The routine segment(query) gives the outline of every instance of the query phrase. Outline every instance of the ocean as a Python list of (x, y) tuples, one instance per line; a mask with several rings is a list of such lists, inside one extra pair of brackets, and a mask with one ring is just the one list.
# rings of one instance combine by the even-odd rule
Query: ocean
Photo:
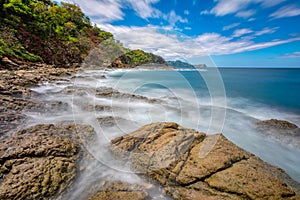
[[(272, 119), (286, 120), (300, 126), (300, 69), (295, 68), (207, 68), (206, 69), (194, 70), (190, 69), (174, 71), (162, 70), (153, 71), (149, 70), (119, 70), (108, 73), (109, 81), (110, 86), (124, 92), (134, 93), (152, 98), (156, 98), (164, 100), (170, 108), (163, 107), (151, 108), (147, 110), (140, 110), (140, 113), (129, 106), (135, 115), (127, 115), (134, 121), (138, 115), (138, 120), (147, 123), (158, 121), (174, 121), (187, 127), (196, 129), (209, 134), (222, 133), (234, 143), (267, 161), (286, 170), (294, 179), (300, 181), (300, 150), (288, 144), (277, 141), (267, 137), (256, 130), (256, 121)], [(148, 112), (147, 117), (144, 114)], [(177, 111), (173, 111), (176, 107)]]
[[(36, 112), (24, 113), (32, 118), (28, 125), (43, 123), (54, 123), (64, 121), (69, 121), (81, 124), (88, 124), (94, 127), (98, 139), (92, 143), (88, 143), (84, 146), (99, 162), (85, 164), (90, 166), (91, 170), (80, 175), (72, 191), (64, 199), (86, 198), (82, 196), (87, 188), (83, 186), (109, 176), (117, 180), (124, 180), (128, 182), (139, 182), (140, 178), (131, 172), (129, 164), (125, 166), (116, 160), (110, 152), (108, 147), (111, 139), (131, 132), (148, 123), (164, 121), (176, 122), (185, 127), (194, 129), (210, 134), (221, 133), (237, 145), (258, 156), (265, 161), (282, 168), (294, 179), (300, 182), (300, 149), (290, 144), (267, 136), (257, 131), (255, 124), (261, 120), (275, 119), (286, 120), (300, 126), (300, 69), (242, 68), (207, 68), (197, 70), (193, 69), (167, 70), (133, 69), (103, 70), (83, 70), (70, 79), (41, 85), (31, 89), (38, 93), (39, 100), (52, 101), (61, 101), (70, 107), (69, 109), (59, 110), (52, 112)], [(115, 90), (116, 96), (103, 95), (108, 88)], [(97, 109), (100, 105), (110, 109)], [(159, 193), (159, 187), (153, 194)], [(294, 138), (299, 140), (299, 136)]]

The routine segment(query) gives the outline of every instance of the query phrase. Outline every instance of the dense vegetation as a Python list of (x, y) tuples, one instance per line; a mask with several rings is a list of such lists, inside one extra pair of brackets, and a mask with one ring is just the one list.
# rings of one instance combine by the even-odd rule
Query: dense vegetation
[(91, 23), (89, 18), (83, 13), (79, 7), (73, 4), (65, 3), (58, 4), (49, 0), (0, 0), (0, 58), (7, 57), (12, 60), (16, 59), (18, 60), (34, 62), (42, 62), (59, 66), (67, 67), (75, 63), (81, 63), (85, 58), (88, 62), (87, 64), (101, 65), (108, 63), (112, 65), (105, 66), (116, 67), (122, 67), (118, 65), (111, 64), (117, 61), (122, 64), (132, 67), (141, 64), (155, 62), (166, 63), (161, 57), (139, 50), (131, 50), (124, 48), (120, 42), (115, 40), (112, 34), (100, 29)]
[(72, 63), (80, 63), (87, 55), (90, 50), (104, 40), (113, 37), (111, 33), (103, 31), (97, 27), (92, 25), (88, 17), (84, 15), (80, 8), (72, 4), (66, 3), (57, 4), (48, 0), (0, 0), (0, 57), (6, 56), (12, 59), (18, 59), (26, 61), (42, 61), (49, 64), (64, 65)]
[(122, 68), (127, 67), (125, 68), (134, 67), (138, 65), (139, 65), (151, 63), (155, 63), (160, 64), (167, 65), (166, 61), (161, 57), (153, 54), (152, 53), (148, 53), (141, 50), (130, 50), (128, 51), (119, 57), (113, 62), (112, 61), (111, 67), (115, 67)]
[(189, 68), (193, 69), (195, 68), (194, 65), (192, 65), (188, 63), (178, 60), (174, 61), (167, 61), (168, 66), (172, 67), (181, 68)]

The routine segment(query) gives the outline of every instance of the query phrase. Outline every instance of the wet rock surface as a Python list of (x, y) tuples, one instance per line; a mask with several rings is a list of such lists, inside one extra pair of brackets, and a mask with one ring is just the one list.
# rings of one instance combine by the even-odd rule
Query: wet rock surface
[(131, 162), (131, 166), (135, 171), (151, 178), (163, 185), (168, 194), (175, 199), (299, 199), (299, 184), (291, 179), (283, 170), (272, 166), (235, 145), (220, 134), (214, 135), (206, 135), (190, 129), (186, 129), (175, 123), (154, 123), (145, 126), (127, 135), (119, 137), (111, 141), (112, 145), (111, 148), (114, 155), (125, 162)]
[(58, 127), (51, 124), (47, 125), (38, 125), (19, 131), (12, 137), (2, 140), (0, 146), (0, 176), (1, 180), (0, 189), (0, 199), (34, 199), (45, 198), (53, 195), (58, 192), (60, 192), (67, 187), (76, 175), (76, 159), (78, 159), (79, 153), (79, 145), (71, 139), (75, 134), (70, 126), (68, 127)]
[[(81, 173), (88, 172), (95, 166), (79, 165), (84, 158), (87, 163), (96, 159), (85, 149), (85, 145), (95, 144), (95, 130), (90, 126), (64, 122), (53, 124), (43, 124), (25, 127), (29, 120), (25, 112), (45, 113), (71, 111), (69, 104), (59, 100), (38, 99), (44, 95), (33, 91), (29, 88), (45, 82), (58, 81), (66, 81), (63, 77), (68, 76), (77, 71), (77, 69), (64, 69), (43, 65), (14, 67), (13, 70), (1, 70), (0, 87), (0, 199), (55, 199), (63, 196), (66, 189), (72, 191), (75, 179), (79, 177)], [(130, 161), (135, 172), (146, 175), (161, 184), (166, 192), (175, 199), (299, 199), (299, 184), (291, 179), (281, 170), (271, 166), (233, 144), (221, 135), (209, 136), (191, 129), (186, 129), (174, 123), (155, 123), (143, 127), (134, 133), (114, 139), (112, 149), (114, 154), (125, 162)], [(133, 184), (110, 179), (91, 193), (89, 199), (151, 199), (149, 192), (154, 188), (149, 183)], [(122, 92), (109, 88), (90, 89), (71, 86), (63, 88), (61, 93), (82, 96), (93, 94), (100, 98), (128, 99), (139, 102), (162, 103), (158, 100)], [(110, 114), (113, 110), (110, 105), (93, 105), (85, 104), (82, 110), (102, 112), (97, 119), (100, 126), (109, 128), (118, 125), (133, 123), (132, 121), (119, 117), (114, 117)], [(284, 123), (275, 129), (282, 128), (295, 131), (295, 127)], [(90, 191), (82, 196), (87, 197)], [(108, 116), (102, 115), (104, 111)]]
[(89, 196), (89, 200), (106, 200), (110, 199), (135, 200), (146, 200), (151, 199), (147, 192), (145, 187), (141, 185), (137, 184), (132, 184), (124, 182), (119, 181), (115, 181), (107, 184), (100, 190), (90, 197)]
[(256, 127), (258, 131), (262, 134), (266, 135), (271, 138), (284, 144), (288, 144), (298, 148), (300, 148), (300, 128), (296, 125), (290, 122), (283, 120), (273, 119), (269, 119), (271, 120), (267, 120), (261, 121), (256, 123)]
[(12, 132), (16, 131), (20, 127), (28, 120), (26, 116), (21, 111), (38, 111), (36, 110), (48, 112), (55, 108), (61, 109), (63, 105), (59, 105), (59, 102), (54, 103), (52, 102), (42, 102), (29, 100), (30, 96), (36, 95), (35, 92), (31, 91), (29, 87), (39, 84), (50, 81), (62, 80), (64, 76), (68, 76), (77, 71), (79, 69), (71, 68), (66, 69), (62, 68), (56, 68), (50, 65), (40, 64), (28, 64), (22, 63), (24, 64), (17, 67), (19, 68), (14, 68), (14, 70), (0, 70), (1, 77), (0, 78), (0, 139), (7, 136)]
[(43, 82), (60, 80), (78, 70), (76, 69), (64, 69), (42, 64), (41, 65), (35, 64), (29, 65), (25, 64), (10, 70), (1, 69), (0, 86), (0, 199), (48, 199), (52, 196), (62, 192), (71, 182), (75, 178), (77, 170), (77, 161), (80, 157), (81, 147), (80, 141), (89, 137), (83, 138), (79, 136), (79, 132), (83, 132), (87, 135), (91, 135), (93, 130), (87, 126), (75, 125), (63, 123), (59, 125), (47, 124), (36, 125), (25, 129), (28, 119), (24, 112), (47, 112), (68, 109), (67, 105), (59, 101), (49, 101), (41, 102), (38, 98), (38, 94), (29, 88)]
[(121, 92), (112, 88), (102, 87), (99, 88), (98, 87), (95, 93), (97, 96), (102, 97), (116, 98), (120, 99), (137, 100), (141, 100), (147, 102), (154, 103), (158, 103), (161, 101), (157, 99), (150, 99), (144, 96), (134, 94), (124, 93)]

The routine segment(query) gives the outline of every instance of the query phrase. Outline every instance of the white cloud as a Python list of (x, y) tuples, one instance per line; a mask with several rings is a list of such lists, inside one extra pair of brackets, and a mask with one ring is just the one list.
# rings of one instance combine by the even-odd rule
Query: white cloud
[(183, 23), (187, 23), (188, 21), (187, 19), (183, 18), (180, 16), (176, 14), (174, 10), (172, 10), (169, 14), (165, 15), (163, 15), (163, 18), (167, 21), (168, 21), (170, 26), (173, 27), (175, 27), (176, 23), (179, 22)]
[(211, 14), (215, 14), (217, 16), (223, 16), (229, 14), (236, 13), (236, 12), (241, 10), (245, 8), (246, 8), (249, 3), (249, 1), (239, 0), (219, 0), (217, 4), (210, 12)]
[(294, 53), (284, 54), (278, 57), (285, 58), (300, 58), (300, 52), (292, 52)]
[(257, 12), (254, 10), (246, 10), (244, 11), (240, 11), (235, 15), (238, 17), (247, 18), (251, 16)]
[(288, 5), (283, 7), (282, 7), (278, 10), (270, 15), (271, 18), (275, 19), (279, 18), (292, 17), (300, 15), (300, 8), (296, 7), (298, 6), (292, 5)]
[(142, 49), (162, 56), (168, 60), (170, 59), (183, 58), (187, 59), (200, 56), (213, 55), (221, 55), (238, 53), (247, 51), (251, 51), (270, 47), (295, 41), (300, 40), (300, 37), (295, 37), (293, 38), (280, 40), (263, 42), (257, 43), (253, 41), (251, 37), (236, 38), (223, 36), (217, 33), (207, 33), (194, 37), (189, 37), (166, 30), (162, 31), (157, 27), (152, 26), (142, 27), (130, 27), (120, 26), (104, 25), (100, 28), (111, 31), (116, 37), (119, 40), (127, 47), (134, 49)]
[(240, 23), (234, 23), (223, 27), (223, 31), (229, 30), (236, 27), (240, 25)]
[(239, 29), (234, 31), (233, 36), (234, 37), (240, 37), (240, 36), (248, 34), (254, 32), (250, 29), (244, 28), (243, 29)]
[(292, 38), (284, 40), (279, 40), (268, 42), (264, 42), (256, 44), (254, 44), (237, 49), (238, 52), (248, 51), (252, 51), (254, 50), (266, 48), (279, 45), (288, 43), (296, 41), (299, 41), (300, 39), (300, 37), (296, 37), (298, 38)]
[[(125, 14), (122, 9), (128, 8), (133, 10), (139, 17), (144, 19), (155, 18), (160, 18), (166, 20), (169, 24), (170, 27), (174, 28), (178, 22), (183, 23), (187, 23), (188, 21), (187, 19), (180, 16), (176, 14), (174, 10), (168, 13), (163, 13), (159, 10), (153, 7), (154, 4), (159, 2), (161, 0), (101, 0), (91, 0), (87, 1), (81, 0), (64, 0), (62, 1), (74, 3), (80, 6), (84, 13), (93, 19), (93, 21), (99, 24), (109, 23), (118, 20), (122, 20)], [(187, 9), (184, 13), (187, 15), (189, 12)]]
[(86, 15), (92, 18), (96, 18), (98, 23), (111, 22), (117, 20), (122, 20), (124, 16), (124, 14), (121, 9), (123, 5), (121, 4), (119, 0), (91, 0), (87, 1), (79, 0), (62, 0), (65, 2), (74, 3), (80, 6), (80, 7)]
[(253, 35), (258, 36), (266, 34), (271, 34), (275, 32), (276, 32), (279, 27), (275, 27), (271, 28), (267, 27), (263, 29), (263, 30), (255, 32), (255, 34)]
[(207, 10), (204, 10), (200, 12), (200, 15), (204, 15), (211, 14), (211, 12)]
[(133, 9), (137, 14), (139, 16), (144, 19), (151, 18), (157, 18), (161, 16), (162, 14), (160, 11), (152, 7), (152, 4), (154, 4), (158, 2), (160, 0), (127, 0), (130, 4)]
[(187, 15), (189, 15), (190, 11), (189, 13), (189, 10), (184, 10), (184, 14)]
[(210, 10), (205, 10), (200, 13), (201, 14), (213, 14), (217, 16), (225, 16), (225, 15), (237, 13), (236, 16), (244, 18), (249, 17), (255, 13), (255, 11), (253, 10), (247, 10), (247, 7), (251, 4), (258, 4), (264, 8), (268, 7), (272, 7), (277, 5), (287, 0), (216, 0), (214, 1), (218, 3)]
[(94, 19), (97, 23), (101, 23), (112, 22), (118, 20), (122, 20), (125, 14), (121, 9), (129, 8), (133, 10), (140, 17), (144, 19), (153, 18), (157, 18), (162, 17), (163, 13), (162, 13), (157, 9), (152, 6), (152, 5), (160, 1), (158, 0), (102, 0), (87, 0), (89, 1), (81, 0), (57, 0), (60, 1), (74, 3), (80, 6), (84, 13)]
[(257, 0), (260, 1), (262, 6), (265, 7), (272, 7), (277, 5), (287, 0)]

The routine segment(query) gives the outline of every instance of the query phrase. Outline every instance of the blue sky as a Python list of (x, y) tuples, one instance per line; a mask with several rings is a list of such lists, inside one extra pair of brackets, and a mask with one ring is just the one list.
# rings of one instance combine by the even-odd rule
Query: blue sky
[(70, 0), (80, 6), (87, 16), (101, 28), (111, 32), (127, 47), (134, 49), (142, 49), (162, 56), (168, 60), (174, 60), (179, 59), (188, 61), (195, 64), (200, 63), (203, 58), (209, 56), (219, 66), (242, 66), (265, 67), (269, 66), (284, 67), (300, 67), (300, 0), (295, 0)]

